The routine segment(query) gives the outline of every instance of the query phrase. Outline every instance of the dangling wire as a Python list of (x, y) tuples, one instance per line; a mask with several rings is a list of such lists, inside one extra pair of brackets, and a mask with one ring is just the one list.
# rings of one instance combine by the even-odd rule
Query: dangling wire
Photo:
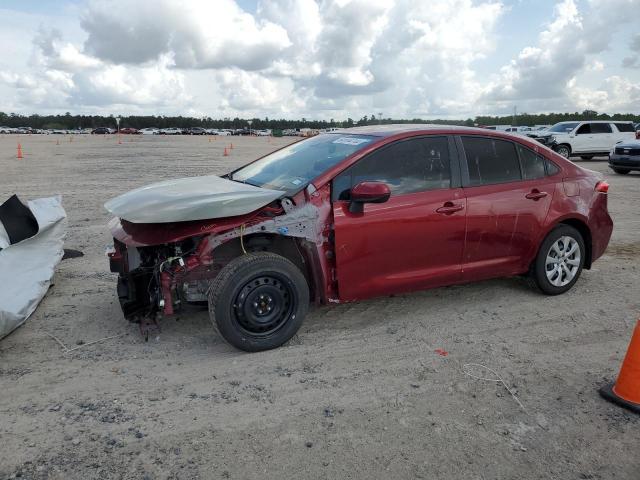
[(243, 238), (244, 234), (245, 226), (243, 223), (240, 227), (240, 240), (241, 248), (244, 254), (247, 254), (247, 252), (245, 248)]

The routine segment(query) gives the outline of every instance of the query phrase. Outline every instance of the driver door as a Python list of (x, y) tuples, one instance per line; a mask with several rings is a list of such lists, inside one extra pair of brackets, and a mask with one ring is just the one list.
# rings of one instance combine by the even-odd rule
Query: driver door
[[(380, 148), (362, 159), (335, 178), (332, 187), (338, 289), (340, 300), (347, 301), (441, 286), (462, 281), (461, 266), (465, 234), (466, 199), (460, 185), (460, 177), (455, 146), (447, 136), (428, 136), (400, 141)], [(377, 181), (387, 183), (392, 193), (387, 203), (365, 203), (362, 213), (351, 213), (349, 194), (351, 188), (362, 181)]]

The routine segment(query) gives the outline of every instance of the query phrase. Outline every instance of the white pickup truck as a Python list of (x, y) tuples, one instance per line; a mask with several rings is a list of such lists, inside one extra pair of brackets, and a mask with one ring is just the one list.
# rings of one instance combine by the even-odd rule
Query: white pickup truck
[(597, 155), (608, 155), (616, 143), (635, 139), (635, 130), (632, 122), (618, 121), (569, 121), (555, 124), (541, 135), (530, 135), (543, 144), (553, 149), (558, 153), (566, 158), (579, 155), (582, 159), (590, 159)]

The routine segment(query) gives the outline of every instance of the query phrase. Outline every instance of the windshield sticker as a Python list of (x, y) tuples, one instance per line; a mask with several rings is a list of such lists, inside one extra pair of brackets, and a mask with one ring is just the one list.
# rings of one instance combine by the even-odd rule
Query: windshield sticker
[(337, 144), (341, 144), (352, 145), (356, 146), (364, 143), (368, 143), (370, 140), (368, 139), (352, 137), (340, 137), (332, 142), (332, 143)]
[(299, 179), (295, 179), (291, 181), (291, 183), (297, 186), (303, 183), (303, 181)]

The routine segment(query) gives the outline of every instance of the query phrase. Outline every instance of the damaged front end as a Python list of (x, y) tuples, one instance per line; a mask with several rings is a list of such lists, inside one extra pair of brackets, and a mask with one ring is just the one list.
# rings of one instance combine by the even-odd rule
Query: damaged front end
[[(164, 218), (161, 212), (145, 212), (137, 206), (142, 203), (152, 210), (154, 201), (162, 204), (160, 189), (153, 190), (154, 199), (138, 198), (149, 191), (141, 189), (129, 199), (118, 198), (119, 209), (109, 209), (118, 216), (109, 224), (114, 240), (114, 246), (107, 252), (111, 271), (119, 274), (117, 292), (124, 316), (133, 322), (154, 322), (159, 315), (171, 315), (187, 305), (201, 305), (207, 302), (211, 282), (226, 264), (244, 254), (254, 252), (274, 252), (288, 259), (300, 269), (313, 289), (313, 297), (318, 303), (336, 295), (331, 272), (333, 255), (330, 245), (331, 210), (328, 186), (317, 192), (311, 185), (294, 198), (283, 197), (279, 191), (277, 199), (272, 199), (273, 191), (254, 192), (259, 189), (216, 177), (214, 191), (226, 190), (225, 196), (213, 195), (203, 200), (202, 189), (193, 202), (180, 198), (182, 212), (178, 214), (166, 202), (167, 214)], [(130, 221), (124, 208), (130, 201), (137, 207)], [(184, 194), (194, 196), (191, 188)], [(176, 185), (172, 184), (173, 193), (177, 192)], [(254, 198), (247, 202), (247, 193)], [(197, 209), (189, 208), (197, 203)]]
[(118, 297), (124, 315), (128, 320), (137, 321), (143, 318), (154, 318), (156, 313), (173, 314), (182, 302), (193, 303), (206, 301), (206, 284), (201, 280), (213, 276), (213, 261), (210, 253), (202, 252), (208, 243), (201, 238), (189, 238), (180, 241), (160, 245), (146, 246), (127, 245), (114, 237), (114, 247), (108, 254), (111, 271), (119, 274), (117, 288)]

